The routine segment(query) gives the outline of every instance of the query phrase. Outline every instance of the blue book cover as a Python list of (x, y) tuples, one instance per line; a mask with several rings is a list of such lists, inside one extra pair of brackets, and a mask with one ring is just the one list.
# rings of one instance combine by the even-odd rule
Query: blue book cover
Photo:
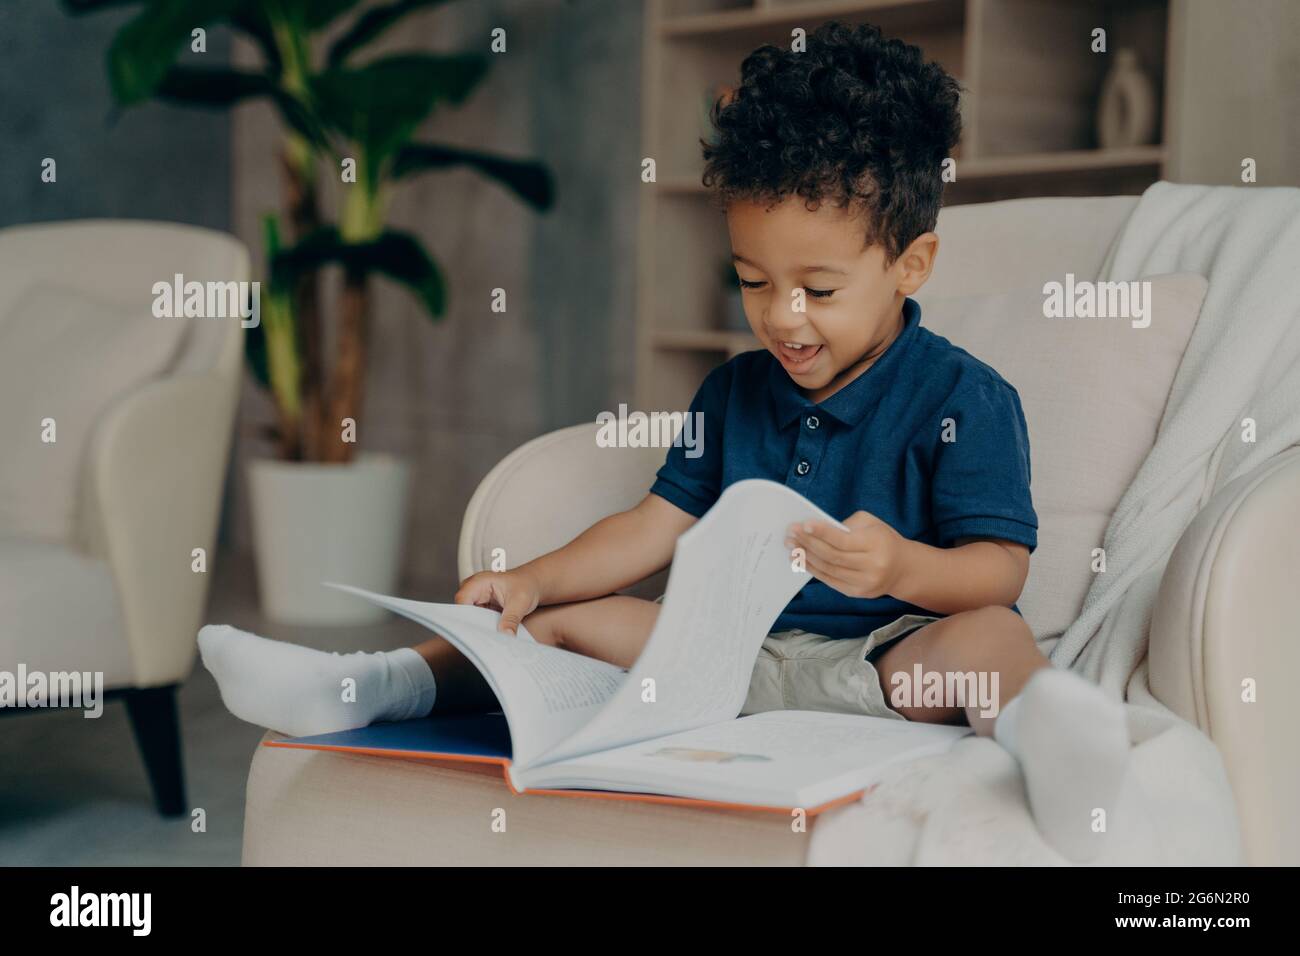
[(388, 756), (439, 757), (503, 764), (510, 762), (512, 751), (508, 726), (503, 713), (435, 716), (390, 723), (378, 723), (353, 730), (267, 742), (267, 746), (327, 750), (339, 750)]

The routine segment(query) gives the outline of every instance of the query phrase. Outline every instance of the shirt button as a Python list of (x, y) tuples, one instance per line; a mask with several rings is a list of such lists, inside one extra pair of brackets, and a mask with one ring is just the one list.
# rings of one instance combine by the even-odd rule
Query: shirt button
[(820, 424), (818, 417), (814, 415), (809, 415), (806, 420), (806, 425), (809, 430), (814, 430), (818, 428)]
[(807, 475), (811, 467), (807, 460), (800, 460), (796, 466), (795, 471), (800, 476)]

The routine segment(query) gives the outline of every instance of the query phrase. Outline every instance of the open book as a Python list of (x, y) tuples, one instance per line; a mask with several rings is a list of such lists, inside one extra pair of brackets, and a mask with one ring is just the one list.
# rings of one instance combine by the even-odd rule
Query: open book
[(784, 542), (788, 526), (799, 521), (835, 520), (785, 485), (765, 480), (745, 480), (729, 486), (711, 510), (678, 539), (662, 610), (643, 652), (630, 670), (537, 642), (520, 626), (517, 637), (496, 631), (499, 612), (474, 606), (417, 602), (335, 585), (417, 622), (450, 641), (479, 669), (500, 702), (502, 714), (471, 718), (433, 717), (337, 733), (269, 742), (269, 746), (307, 747), (395, 756), (480, 760), (501, 763), (515, 792), (609, 791), (769, 809), (818, 811), (858, 796), (893, 764), (944, 750), (970, 729), (854, 715), (803, 711), (771, 711), (738, 718), (762, 642), (783, 609), (811, 576), (792, 560)]

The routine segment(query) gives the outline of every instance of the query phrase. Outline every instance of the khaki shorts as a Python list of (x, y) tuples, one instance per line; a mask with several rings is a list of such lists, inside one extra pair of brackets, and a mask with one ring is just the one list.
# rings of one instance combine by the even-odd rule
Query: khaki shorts
[(784, 709), (838, 712), (906, 720), (887, 705), (885, 693), (873, 661), (883, 647), (938, 619), (924, 615), (904, 615), (863, 638), (833, 638), (797, 629), (771, 633), (764, 641), (753, 671), (742, 715)]

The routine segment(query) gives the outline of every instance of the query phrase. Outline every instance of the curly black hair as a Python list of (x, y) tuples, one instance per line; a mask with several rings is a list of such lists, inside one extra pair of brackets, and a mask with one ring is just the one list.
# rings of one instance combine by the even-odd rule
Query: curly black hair
[(714, 101), (710, 115), (717, 134), (713, 143), (700, 140), (706, 164), (703, 181), (723, 206), (735, 200), (776, 203), (792, 195), (802, 196), (811, 211), (825, 200), (863, 215), (866, 221), (865, 245), (884, 243), (887, 263), (895, 261), (916, 237), (935, 228), (942, 197), (942, 164), (960, 137), (959, 83), (935, 62), (925, 63), (920, 48), (883, 37), (878, 27), (863, 24), (853, 27), (832, 20), (808, 37), (804, 53), (764, 44), (741, 63), (741, 86)]

